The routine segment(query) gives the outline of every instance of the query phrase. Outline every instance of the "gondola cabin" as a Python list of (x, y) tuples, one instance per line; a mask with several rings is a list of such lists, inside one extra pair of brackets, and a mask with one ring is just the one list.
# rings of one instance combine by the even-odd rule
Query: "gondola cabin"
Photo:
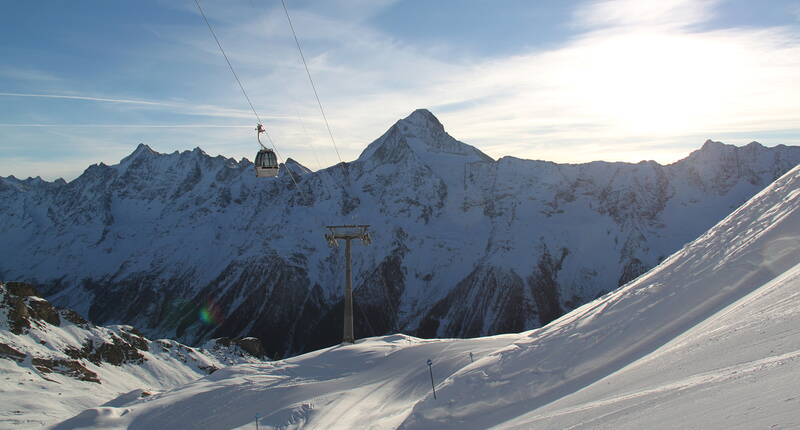
[(279, 168), (275, 153), (269, 149), (262, 149), (258, 151), (255, 160), (255, 167), (256, 177), (273, 177), (277, 176)]

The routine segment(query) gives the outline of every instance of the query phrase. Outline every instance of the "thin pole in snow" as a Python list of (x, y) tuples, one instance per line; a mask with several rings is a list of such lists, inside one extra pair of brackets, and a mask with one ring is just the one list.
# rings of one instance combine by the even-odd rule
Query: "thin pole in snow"
[(260, 429), (259, 428), (259, 423), (260, 414), (257, 413), (255, 416), (255, 418), (256, 430)]
[(473, 354), (471, 351), (469, 354), (471, 362), (472, 363), (474, 363)]
[(434, 382), (432, 372), (432, 362), (429, 358), (427, 361), (427, 364), (429, 367), (430, 376), (434, 399), (437, 399)]

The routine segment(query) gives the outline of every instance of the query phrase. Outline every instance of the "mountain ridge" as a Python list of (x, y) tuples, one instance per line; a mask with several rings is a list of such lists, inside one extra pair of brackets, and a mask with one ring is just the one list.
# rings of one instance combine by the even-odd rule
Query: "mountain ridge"
[[(657, 163), (597, 162), (573, 165), (505, 157), (495, 161), (475, 148), (452, 138), (429, 111), (415, 111), (366, 147), (358, 159), (313, 172), (264, 180), (254, 178), (250, 161), (208, 156), (199, 149), (162, 155), (142, 145), (123, 163), (111, 166), (95, 164), (73, 181), (49, 186), (0, 183), (0, 230), (7, 247), (0, 251), (0, 277), (37, 283), (57, 305), (76, 309), (97, 323), (131, 323), (150, 336), (172, 337), (193, 345), (212, 337), (258, 336), (271, 355), (292, 354), (334, 344), (340, 339), (343, 251), (327, 248), (324, 225), (360, 223), (372, 224), (373, 246), (354, 248), (354, 277), (357, 337), (397, 332), (427, 336), (466, 337), (534, 328), (636, 277), (704, 231), (800, 161), (800, 147), (721, 146), (709, 143), (680, 161), (664, 166)], [(198, 320), (199, 309), (211, 303), (218, 308), (223, 318), (212, 324)]]

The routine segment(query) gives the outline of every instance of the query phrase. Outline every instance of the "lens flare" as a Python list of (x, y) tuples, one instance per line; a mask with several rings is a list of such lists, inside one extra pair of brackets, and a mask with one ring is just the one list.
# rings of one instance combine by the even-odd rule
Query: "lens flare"
[(222, 321), (222, 315), (218, 307), (212, 302), (207, 302), (205, 306), (201, 307), (198, 313), (198, 316), (201, 322), (206, 325), (219, 325)]

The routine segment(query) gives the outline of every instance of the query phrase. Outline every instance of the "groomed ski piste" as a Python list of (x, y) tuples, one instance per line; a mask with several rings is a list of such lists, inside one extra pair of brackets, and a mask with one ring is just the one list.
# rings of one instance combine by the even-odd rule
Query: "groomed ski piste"
[[(592, 428), (634, 429), (671, 428), (800, 428), (800, 182), (798, 165), (700, 237), (639, 278), (541, 328), (523, 333), (471, 339), (420, 339), (399, 335), (369, 338), (266, 364), (232, 366), (179, 388), (135, 401), (119, 400), (83, 412), (53, 428), (212, 429), (256, 429), (256, 418), (260, 429), (535, 429)], [(431, 360), (437, 399), (432, 392), (427, 360)]]

